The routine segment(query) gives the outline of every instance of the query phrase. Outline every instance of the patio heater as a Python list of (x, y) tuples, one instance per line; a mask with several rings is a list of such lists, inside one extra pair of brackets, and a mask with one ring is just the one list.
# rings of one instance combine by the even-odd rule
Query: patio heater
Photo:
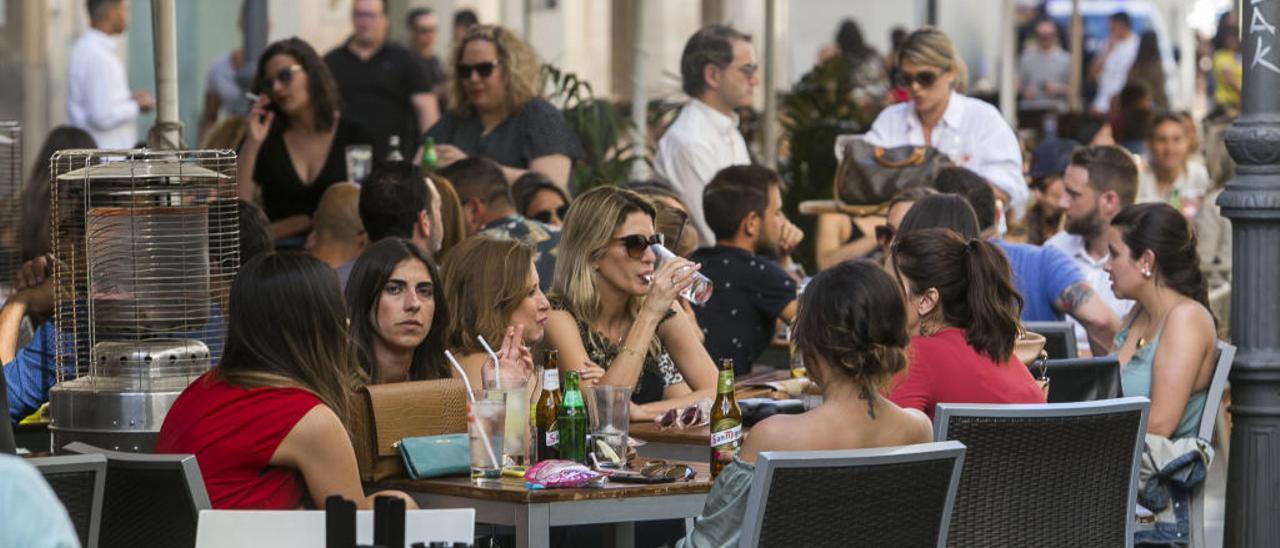
[(22, 207), (21, 193), (23, 183), (21, 165), (22, 161), (21, 130), (18, 122), (0, 121), (0, 300), (8, 297), (12, 292), (15, 273), (19, 265), (21, 250), (20, 228)]
[(56, 384), (49, 394), (54, 451), (75, 440), (120, 451), (149, 452), (170, 406), (185, 387), (219, 360), (224, 340), (224, 319), (230, 284), (239, 266), (236, 155), (230, 150), (181, 151), (181, 125), (177, 122), (176, 49), (173, 0), (153, 0), (157, 85), (157, 120), (148, 137), (148, 148), (136, 150), (69, 150), (56, 153), (51, 161), (51, 198)]

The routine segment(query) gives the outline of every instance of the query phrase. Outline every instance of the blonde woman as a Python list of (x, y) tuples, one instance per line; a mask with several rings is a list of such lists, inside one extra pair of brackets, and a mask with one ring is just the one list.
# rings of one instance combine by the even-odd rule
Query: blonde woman
[(559, 111), (552, 105), (539, 97), (541, 63), (531, 47), (509, 30), (499, 26), (479, 25), (471, 28), (456, 46), (452, 60), (451, 107), (427, 134), (436, 141), (439, 166), (444, 167), (469, 156), (480, 156), (492, 160), (501, 166), (509, 183), (528, 171), (536, 171), (545, 175), (566, 191), (572, 161), (582, 156), (581, 145)]
[(948, 155), (954, 162), (983, 176), (1008, 198), (1014, 211), (1023, 211), (1030, 194), (1023, 178), (1021, 148), (1013, 131), (997, 109), (983, 101), (965, 96), (968, 75), (966, 66), (949, 37), (937, 28), (925, 27), (908, 34), (897, 53), (898, 68), (895, 85), (908, 91), (909, 101), (891, 106), (881, 111), (864, 139), (882, 147), (914, 146), (931, 146)]
[[(460, 362), (472, 386), (482, 386), (482, 370), (489, 358), (476, 336), (483, 336), (498, 352), (504, 379), (526, 380), (533, 367), (527, 348), (542, 341), (550, 307), (539, 285), (538, 274), (534, 265), (535, 249), (522, 241), (478, 235), (467, 239), (451, 250), (441, 269), (445, 300), (450, 303), (445, 344)], [(500, 342), (505, 348), (499, 351)]]
[(559, 351), (561, 370), (584, 370), (590, 375), (603, 368), (596, 383), (633, 387), (632, 420), (649, 420), (670, 408), (687, 405), (714, 395), (717, 371), (685, 313), (675, 302), (680, 292), (691, 285), (698, 265), (676, 257), (655, 269), (656, 256), (649, 246), (658, 240), (654, 226), (655, 208), (646, 198), (630, 190), (605, 185), (578, 196), (566, 216), (551, 294), (552, 311), (547, 322), (547, 343)]

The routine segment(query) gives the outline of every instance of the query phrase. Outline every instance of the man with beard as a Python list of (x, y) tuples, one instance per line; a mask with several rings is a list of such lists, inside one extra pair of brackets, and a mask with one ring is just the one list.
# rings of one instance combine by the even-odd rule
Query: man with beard
[[(1094, 145), (1074, 151), (1063, 178), (1065, 193), (1060, 205), (1066, 213), (1065, 231), (1051, 238), (1046, 244), (1062, 250), (1076, 262), (1091, 286), (1120, 318), (1124, 318), (1133, 304), (1132, 300), (1118, 300), (1113, 291), (1110, 276), (1103, 270), (1108, 257), (1106, 230), (1113, 217), (1124, 207), (1134, 203), (1137, 190), (1138, 170), (1132, 156), (1121, 147), (1110, 145)], [(1083, 328), (1076, 322), (1077, 339), (1084, 342)]]
[(701, 272), (714, 282), (714, 291), (705, 306), (695, 308), (698, 322), (704, 331), (706, 349), (714, 360), (733, 358), (736, 375), (746, 374), (774, 337), (778, 321), (791, 323), (796, 311), (796, 282), (777, 264), (776, 259), (786, 257), (803, 236), (802, 232), (788, 221), (782, 214), (782, 182), (777, 173), (764, 167), (741, 165), (724, 168), (715, 174), (703, 193), (703, 204), (706, 223), (717, 238), (715, 246), (697, 250), (690, 259), (702, 265)]

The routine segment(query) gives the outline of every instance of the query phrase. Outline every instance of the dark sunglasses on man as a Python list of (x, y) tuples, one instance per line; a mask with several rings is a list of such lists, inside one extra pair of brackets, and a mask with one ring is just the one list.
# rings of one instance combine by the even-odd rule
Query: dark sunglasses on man
[(485, 79), (492, 75), (498, 63), (495, 61), (489, 61), (473, 64), (463, 64), (459, 63), (457, 66), (457, 76), (463, 80), (470, 80), (473, 73), (478, 73), (481, 79)]
[(532, 213), (528, 218), (547, 224), (551, 223), (555, 220), (563, 221), (569, 206), (566, 204), (554, 209), (543, 210)]
[(905, 88), (910, 88), (914, 83), (918, 83), (921, 89), (929, 89), (936, 83), (940, 75), (938, 72), (925, 70), (914, 73), (910, 73), (905, 71), (898, 71), (895, 77), (895, 83), (898, 87)]
[(648, 237), (635, 234), (617, 238), (616, 241), (622, 242), (626, 250), (629, 257), (636, 260), (642, 259), (646, 251), (651, 245), (658, 244), (664, 244), (662, 234), (654, 234)]

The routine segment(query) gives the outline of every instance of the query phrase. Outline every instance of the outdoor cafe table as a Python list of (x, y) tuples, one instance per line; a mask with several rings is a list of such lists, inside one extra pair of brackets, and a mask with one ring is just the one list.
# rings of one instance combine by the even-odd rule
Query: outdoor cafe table
[(615, 547), (630, 548), (634, 545), (634, 522), (691, 518), (700, 512), (712, 484), (707, 463), (688, 463), (697, 473), (692, 481), (661, 484), (633, 484), (610, 482), (604, 488), (531, 490), (524, 487), (524, 480), (505, 476), (500, 481), (478, 486), (466, 477), (441, 478), (424, 480), (399, 479), (379, 483), (378, 488), (404, 490), (423, 508), (475, 508), (477, 523), (514, 526), (518, 548), (549, 548), (549, 528), (555, 526), (612, 524)]
[[(710, 435), (709, 424), (687, 429), (663, 429), (651, 421), (631, 423), (629, 436), (646, 443), (637, 448), (637, 453), (643, 457), (708, 463), (710, 458)], [(763, 396), (770, 390), (756, 387), (761, 383), (791, 378), (788, 370), (780, 370), (747, 377), (736, 383), (735, 396), (738, 400)], [(750, 429), (744, 427), (744, 433)]]

